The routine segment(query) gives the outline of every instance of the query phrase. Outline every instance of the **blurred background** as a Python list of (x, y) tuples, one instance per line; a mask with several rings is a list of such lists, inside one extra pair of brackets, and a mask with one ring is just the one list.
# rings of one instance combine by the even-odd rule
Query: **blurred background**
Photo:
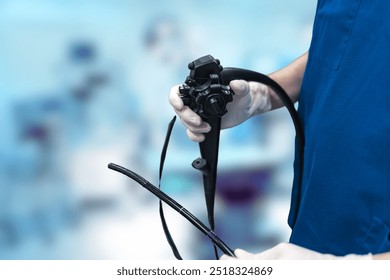
[[(183, 82), (188, 74), (187, 63), (208, 53), (221, 60), (221, 65), (251, 69), (263, 73), (269, 73), (285, 66), (308, 49), (316, 1), (298, 0), (230, 0), (226, 1), (208, 0), (113, 0), (109, 1), (97, 0), (1, 0), (0, 6), (0, 259), (174, 259), (163, 232), (158, 212), (158, 199), (144, 189), (122, 175), (106, 168), (109, 162), (118, 163), (142, 175), (154, 184), (158, 184), (159, 160), (167, 126), (174, 113), (167, 100), (170, 87)], [(235, 128), (223, 131), (221, 136), (216, 215), (216, 233), (231, 247), (257, 252), (289, 239), (287, 219), (293, 174), (292, 170), (294, 138), (294, 127), (286, 110), (280, 109), (255, 118)], [(168, 151), (162, 185), (162, 189), (206, 223), (207, 219), (200, 173), (191, 167), (191, 162), (199, 156), (198, 145), (187, 139), (183, 125), (178, 121), (174, 129)], [(165, 206), (166, 219), (174, 239), (184, 259), (213, 259), (213, 249), (208, 239), (177, 213)]]

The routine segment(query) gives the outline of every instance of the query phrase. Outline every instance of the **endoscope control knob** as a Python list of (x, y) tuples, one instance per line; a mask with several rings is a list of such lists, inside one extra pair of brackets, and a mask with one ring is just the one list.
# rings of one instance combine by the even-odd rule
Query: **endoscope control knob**
[(226, 113), (226, 104), (232, 101), (233, 97), (232, 98), (233, 93), (228, 85), (224, 85), (221, 76), (222, 67), (219, 60), (207, 55), (189, 63), (188, 67), (190, 71), (190, 75), (186, 79), (184, 83), (179, 87), (180, 97), (182, 98), (184, 105), (188, 106), (195, 112), (206, 119), (212, 116), (220, 117)]

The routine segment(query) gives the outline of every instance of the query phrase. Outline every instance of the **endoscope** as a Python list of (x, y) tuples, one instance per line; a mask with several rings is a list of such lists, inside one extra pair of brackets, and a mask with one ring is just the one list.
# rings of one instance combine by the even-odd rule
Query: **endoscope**
[[(192, 166), (201, 172), (203, 179), (205, 197), (208, 216), (209, 228), (196, 217), (172, 198), (138, 174), (121, 166), (111, 163), (107, 167), (129, 177), (151, 192), (183, 216), (210, 239), (214, 243), (214, 248), (218, 247), (225, 255), (234, 256), (234, 252), (214, 233), (214, 204), (215, 198), (219, 143), (220, 139), (221, 119), (227, 111), (226, 106), (229, 102), (233, 102), (234, 93), (229, 86), (230, 81), (238, 79), (262, 83), (272, 88), (285, 106), (290, 114), (296, 131), (297, 149), (299, 156), (299, 169), (302, 173), (304, 140), (304, 135), (302, 126), (297, 112), (292, 101), (282, 87), (271, 78), (263, 74), (249, 70), (237, 68), (223, 68), (219, 61), (210, 55), (206, 55), (191, 62), (188, 66), (190, 73), (183, 84), (178, 89), (184, 105), (188, 106), (210, 124), (211, 128), (210, 132), (205, 135), (205, 140), (199, 143), (199, 147), (201, 156), (192, 162)], [(164, 231), (175, 255), (179, 260), (181, 258), (166, 228), (165, 220), (162, 215)], [(160, 164), (160, 179), (165, 156), (166, 148), (174, 121), (170, 126), (164, 146)], [(302, 174), (298, 174), (298, 192), (300, 192)]]

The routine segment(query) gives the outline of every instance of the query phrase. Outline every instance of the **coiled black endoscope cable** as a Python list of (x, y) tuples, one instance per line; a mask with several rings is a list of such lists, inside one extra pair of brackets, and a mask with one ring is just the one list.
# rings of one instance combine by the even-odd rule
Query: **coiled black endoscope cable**
[(121, 166), (113, 163), (109, 163), (107, 168), (114, 170), (123, 174), (129, 177), (151, 192), (152, 193), (175, 210), (185, 218), (203, 233), (225, 254), (230, 256), (234, 256), (233, 250), (228, 247), (216, 234), (205, 225), (197, 218), (185, 208), (169, 196), (163, 192), (144, 178), (136, 173)]
[(294, 219), (291, 225), (293, 227), (297, 218), (300, 205), (303, 171), (305, 141), (304, 130), (297, 112), (292, 101), (288, 95), (282, 87), (276, 82), (268, 76), (254, 71), (239, 68), (225, 67), (221, 73), (222, 78), (225, 83), (238, 79), (242, 79), (248, 81), (258, 82), (266, 85), (273, 89), (274, 91), (287, 109), (293, 122), (295, 129), (297, 145), (297, 164), (299, 172), (295, 174), (297, 183), (295, 191), (296, 191), (296, 203), (297, 207), (295, 208)]

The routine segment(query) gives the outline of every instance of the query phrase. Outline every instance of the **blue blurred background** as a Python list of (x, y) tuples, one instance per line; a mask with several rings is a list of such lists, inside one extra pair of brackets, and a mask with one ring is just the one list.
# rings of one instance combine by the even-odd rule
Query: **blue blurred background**
[[(158, 1), (94, 0), (0, 0), (0, 259), (174, 259), (164, 236), (158, 214), (158, 199), (122, 175), (107, 169), (109, 161), (121, 164), (141, 174), (153, 183), (158, 184), (158, 163), (167, 125), (174, 113), (167, 101), (170, 86), (182, 83), (188, 74), (187, 63), (208, 53), (221, 60), (222, 65), (240, 67), (268, 73), (283, 67), (308, 49), (316, 1), (298, 0), (245, 0), (241, 1), (169, 0)], [(229, 246), (256, 252), (288, 239), (287, 217), (291, 187), (294, 132), (288, 113), (282, 109), (255, 118), (235, 128), (222, 132), (216, 208), (216, 231)], [(201, 175), (191, 167), (191, 161), (198, 157), (198, 145), (187, 139), (182, 124), (178, 122), (173, 132), (162, 183), (163, 189), (202, 220), (206, 221)], [(213, 251), (209, 241), (177, 213), (165, 207), (166, 219), (184, 259), (213, 259)]]

